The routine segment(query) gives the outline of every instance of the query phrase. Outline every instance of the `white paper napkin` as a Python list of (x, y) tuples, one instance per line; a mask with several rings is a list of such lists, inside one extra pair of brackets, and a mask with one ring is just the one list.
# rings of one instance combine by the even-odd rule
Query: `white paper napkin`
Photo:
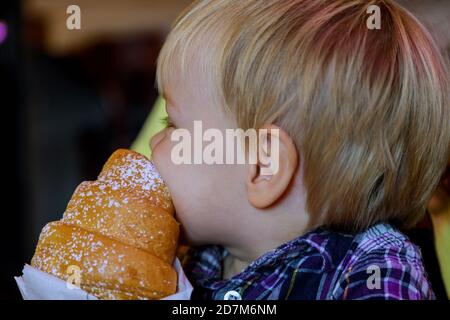
[[(25, 263), (22, 276), (18, 277), (14, 277), (24, 300), (97, 300), (99, 299), (78, 288), (69, 285), (64, 281), (50, 274), (41, 271)], [(178, 275), (177, 292), (174, 294), (162, 299), (163, 300), (188, 300), (190, 299), (193, 288), (183, 271), (179, 260), (176, 258), (173, 265), (176, 270)]]

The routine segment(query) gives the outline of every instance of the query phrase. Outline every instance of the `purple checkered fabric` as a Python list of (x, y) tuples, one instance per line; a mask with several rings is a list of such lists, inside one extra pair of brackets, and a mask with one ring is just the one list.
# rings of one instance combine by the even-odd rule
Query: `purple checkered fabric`
[(184, 269), (194, 288), (192, 299), (223, 300), (228, 292), (236, 291), (242, 299), (256, 300), (263, 299), (299, 299), (303, 300), (322, 299), (334, 300), (353, 299), (361, 300), (370, 299), (436, 299), (423, 266), (420, 249), (409, 241), (407, 237), (389, 224), (378, 224), (361, 233), (354, 235), (332, 232), (319, 228), (282, 245), (258, 258), (240, 273), (229, 279), (222, 279), (223, 261), (228, 253), (222, 246), (204, 246), (191, 249), (184, 260)]

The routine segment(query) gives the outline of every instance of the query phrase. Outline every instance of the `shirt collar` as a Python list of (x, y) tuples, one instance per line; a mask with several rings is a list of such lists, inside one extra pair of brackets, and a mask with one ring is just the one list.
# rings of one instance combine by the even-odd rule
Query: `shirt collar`
[(319, 254), (323, 260), (321, 271), (328, 272), (334, 269), (348, 251), (354, 238), (353, 236), (349, 235), (331, 232), (325, 230), (321, 228), (316, 229), (283, 244), (276, 248), (264, 254), (254, 261), (239, 274), (230, 279), (226, 280), (222, 280), (223, 268), (223, 262), (228, 253), (224, 247), (215, 245), (199, 247), (190, 249), (184, 267), (194, 282), (205, 287), (218, 287), (223, 283), (237, 278), (241, 278), (247, 274), (256, 274), (260, 268), (267, 268), (274, 267), (279, 264), (315, 254)]

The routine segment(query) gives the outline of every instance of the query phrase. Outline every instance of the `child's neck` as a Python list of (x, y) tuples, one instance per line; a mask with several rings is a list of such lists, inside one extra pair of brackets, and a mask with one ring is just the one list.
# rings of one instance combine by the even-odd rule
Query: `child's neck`
[(228, 253), (226, 257), (223, 262), (223, 278), (228, 279), (239, 273), (245, 269), (249, 264), (260, 256), (268, 250), (262, 249), (255, 246), (251, 248), (241, 248), (230, 246), (224, 246)]
[(251, 263), (247, 261), (243, 261), (234, 256), (230, 254), (225, 258), (225, 259), (223, 263), (223, 279), (229, 279), (238, 274), (248, 266)]
[(282, 239), (274, 239), (271, 241), (259, 241), (248, 247), (243, 247), (225, 246), (226, 251), (227, 250), (228, 254), (223, 262), (223, 278), (228, 279), (243, 271), (248, 265), (269, 251), (278, 247), (284, 243), (297, 237), (301, 235), (300, 231), (299, 233), (287, 237)]
[(223, 275), (224, 279), (228, 279), (241, 272), (251, 263), (271, 250), (275, 249), (283, 244), (300, 236), (308, 231), (309, 225), (309, 221), (308, 216), (305, 211), (295, 209), (302, 206), (302, 202), (298, 203), (299, 199), (295, 198), (293, 205), (294, 209), (281, 206), (280, 212), (262, 213), (258, 212), (257, 218), (251, 223), (252, 229), (250, 233), (247, 227), (242, 231), (226, 238), (234, 240), (227, 243), (222, 243), (228, 253), (223, 263)]

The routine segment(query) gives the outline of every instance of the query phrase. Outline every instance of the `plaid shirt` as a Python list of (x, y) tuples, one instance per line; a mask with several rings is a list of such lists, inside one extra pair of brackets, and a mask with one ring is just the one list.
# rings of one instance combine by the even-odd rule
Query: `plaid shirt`
[(351, 235), (332, 232), (319, 228), (284, 244), (258, 258), (240, 273), (229, 279), (222, 279), (222, 270), (223, 262), (228, 253), (222, 246), (206, 246), (190, 249), (184, 261), (184, 271), (194, 287), (192, 299), (212, 299), (216, 300), (229, 299), (312, 299), (435, 299), (423, 266), (420, 249), (409, 241), (407, 237), (388, 224), (378, 224), (359, 234)]

